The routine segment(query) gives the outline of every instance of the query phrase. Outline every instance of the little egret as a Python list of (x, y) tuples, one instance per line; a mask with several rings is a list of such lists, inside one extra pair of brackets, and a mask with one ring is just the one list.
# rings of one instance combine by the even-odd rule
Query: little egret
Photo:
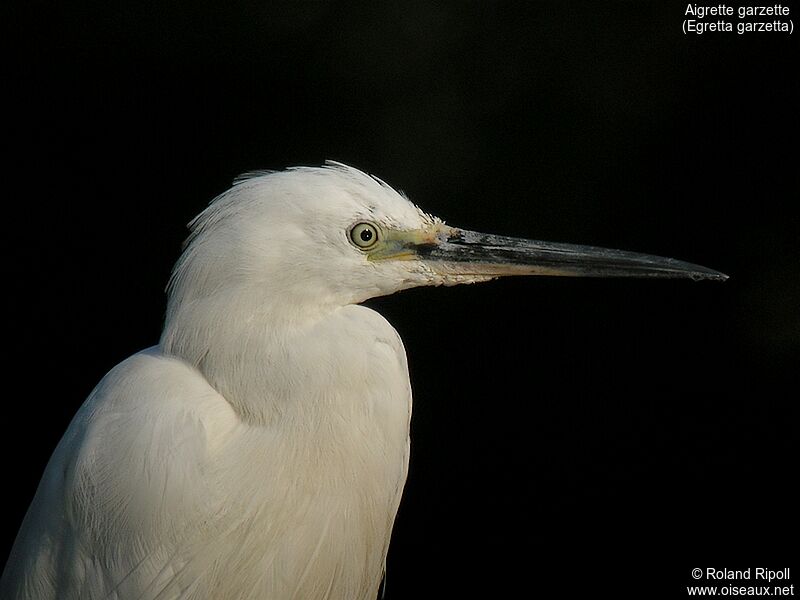
[(392, 325), (360, 302), (413, 287), (474, 283), (508, 275), (727, 278), (722, 273), (693, 264), (636, 253), (483, 234), (452, 227), (426, 213), (382, 181), (338, 162), (242, 176), (190, 224), (191, 234), (171, 278), (165, 326), (159, 344), (135, 354), (112, 369), (88, 397), (53, 454), (19, 532), (0, 584), (2, 599), (58, 599), (375, 600), (384, 573), (387, 550), (408, 467), (411, 390), (404, 347)]

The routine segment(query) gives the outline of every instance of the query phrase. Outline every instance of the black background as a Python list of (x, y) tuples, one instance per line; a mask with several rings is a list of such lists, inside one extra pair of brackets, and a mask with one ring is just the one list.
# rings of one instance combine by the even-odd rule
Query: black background
[(728, 272), (729, 282), (515, 279), (459, 288), (415, 290), (368, 302), (391, 321), (405, 340), (415, 393), (412, 466), (389, 557), (387, 598), (565, 596), (575, 593), (609, 593), (616, 597), (684, 596), (691, 567), (787, 567), (789, 538), (796, 537), (797, 401), (800, 325), (796, 42), (786, 33), (682, 35), (685, 2), (525, 3), (248, 3), (108, 2), (6, 4), (4, 22), (16, 32), (4, 93), (6, 250), (7, 348), (3, 447), (5, 516), (0, 561), (4, 561), (49, 455), (83, 399), (111, 366), (158, 339), (165, 305), (164, 287), (190, 220), (241, 171), (339, 160), (377, 175), (452, 224), (495, 233), (623, 248), (679, 258)]

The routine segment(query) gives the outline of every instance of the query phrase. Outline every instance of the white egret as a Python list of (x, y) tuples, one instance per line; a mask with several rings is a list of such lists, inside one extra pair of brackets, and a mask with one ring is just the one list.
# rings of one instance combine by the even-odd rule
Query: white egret
[(425, 213), (382, 181), (340, 163), (314, 168), (297, 168), (242, 177), (191, 223), (191, 235), (172, 275), (165, 327), (159, 344), (125, 360), (105, 376), (78, 412), (50, 460), (15, 543), (0, 585), (3, 599), (231, 599), (374, 600), (381, 583), (392, 527), (408, 470), (411, 391), (403, 342), (388, 322), (359, 302), (415, 286), (472, 283), (507, 275), (548, 275), (727, 278), (714, 270), (674, 260), (626, 252), (486, 235), (452, 227)]

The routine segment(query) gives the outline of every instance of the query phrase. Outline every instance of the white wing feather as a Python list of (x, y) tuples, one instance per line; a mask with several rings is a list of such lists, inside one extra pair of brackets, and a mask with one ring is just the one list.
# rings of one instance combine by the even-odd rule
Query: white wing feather
[[(115, 367), (100, 383), (77, 414), (52, 457), (19, 534), (0, 584), (0, 597), (11, 600), (177, 599), (374, 599), (380, 583), (392, 526), (407, 472), (410, 392), (404, 351), (398, 335), (381, 317), (365, 308), (353, 306), (341, 311), (341, 325), (363, 342), (356, 355), (329, 358), (333, 362), (315, 367), (331, 372), (331, 410), (321, 419), (295, 417), (275, 427), (247, 425), (197, 370), (178, 359), (163, 355), (158, 347), (141, 352)], [(343, 362), (361, 378), (348, 382), (334, 375)], [(338, 402), (351, 397), (358, 399), (359, 410), (340, 410)]]

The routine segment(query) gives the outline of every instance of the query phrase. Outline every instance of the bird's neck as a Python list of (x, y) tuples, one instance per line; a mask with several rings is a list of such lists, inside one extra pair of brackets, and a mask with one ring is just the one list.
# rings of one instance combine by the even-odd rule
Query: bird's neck
[(161, 341), (161, 347), (165, 353), (179, 357), (199, 370), (216, 390), (228, 400), (244, 421), (256, 424), (268, 424), (280, 419), (297, 388), (297, 379), (311, 365), (304, 365), (305, 355), (297, 351), (299, 344), (308, 344), (310, 337), (308, 332), (335, 312), (338, 307), (319, 305), (312, 308), (289, 302), (264, 302), (248, 303), (245, 298), (234, 298), (226, 302), (201, 300), (185, 303), (169, 312)]

